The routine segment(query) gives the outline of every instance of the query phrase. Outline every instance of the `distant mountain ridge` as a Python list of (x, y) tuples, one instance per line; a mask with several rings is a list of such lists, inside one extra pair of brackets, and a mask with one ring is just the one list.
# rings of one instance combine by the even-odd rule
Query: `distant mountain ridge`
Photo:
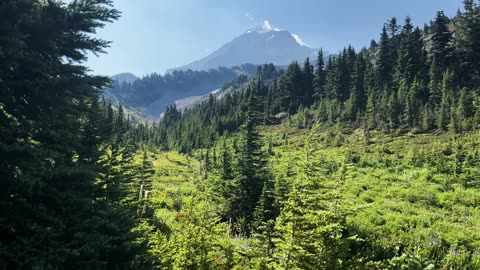
[(266, 63), (272, 63), (277, 66), (284, 66), (289, 64), (293, 61), (303, 61), (308, 57), (312, 58), (316, 57), (318, 49), (311, 48), (304, 43), (298, 35), (293, 34), (286, 30), (277, 29), (272, 27), (268, 21), (264, 21), (264, 25), (249, 30), (237, 37), (209, 55), (203, 58), (186, 65), (166, 71), (171, 73), (175, 70), (207, 70), (211, 68), (216, 68), (221, 66), (230, 67), (247, 63), (260, 65)]
[[(175, 104), (180, 108), (187, 109), (208, 98), (210, 92), (220, 88), (227, 82), (237, 79), (242, 74), (249, 76), (255, 74), (259, 65), (272, 64), (278, 68), (283, 68), (294, 61), (303, 62), (308, 56), (314, 61), (317, 57), (318, 50), (307, 46), (298, 35), (293, 34), (288, 31), (273, 28), (267, 20), (263, 25), (249, 30), (223, 46), (211, 54), (190, 64), (174, 69), (169, 70), (164, 76), (155, 73), (139, 78), (130, 73), (121, 73), (112, 77), (115, 82), (113, 88), (106, 91), (104, 95), (112, 100), (123, 103), (126, 107), (137, 112), (145, 118), (153, 120), (158, 120), (168, 105)], [(324, 56), (329, 55), (324, 52)]]
[(223, 67), (206, 71), (175, 71), (170, 74), (160, 75), (155, 73), (139, 78), (134, 79), (132, 76), (121, 74), (113, 76), (114, 82), (113, 87), (104, 91), (103, 96), (114, 103), (121, 103), (131, 110), (146, 119), (154, 120), (158, 120), (168, 105), (174, 104), (178, 100), (194, 96), (202, 96), (207, 94), (214, 90), (222, 87), (225, 83), (236, 79), (240, 76), (250, 76), (256, 73), (257, 65), (242, 65), (237, 67), (227, 68)]

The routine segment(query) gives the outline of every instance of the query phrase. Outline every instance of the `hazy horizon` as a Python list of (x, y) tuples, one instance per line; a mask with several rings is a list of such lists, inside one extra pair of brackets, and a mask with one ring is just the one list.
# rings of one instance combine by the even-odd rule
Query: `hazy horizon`
[(443, 10), (447, 16), (453, 16), (462, 5), (462, 0), (440, 2), (436, 0), (391, 2), (376, 0), (358, 1), (318, 1), (310, 0), (298, 1), (293, 5), (288, 1), (257, 1), (251, 0), (216, 3), (212, 0), (199, 2), (192, 0), (180, 0), (173, 2), (155, 2), (115, 0), (114, 7), (123, 13), (119, 20), (98, 31), (98, 37), (112, 41), (112, 47), (99, 57), (91, 55), (87, 63), (93, 72), (105, 75), (112, 75), (127, 72), (140, 76), (152, 73), (163, 73), (168, 69), (181, 66), (206, 56), (252, 27), (263, 25), (263, 21), (269, 21), (273, 27), (287, 30), (297, 35), (308, 45), (313, 48), (321, 48), (334, 54), (344, 47), (350, 45), (357, 49), (368, 46), (372, 38), (377, 40), (383, 23), (395, 16), (401, 25), (406, 16), (411, 16), (414, 25), (422, 26), (434, 18), (436, 11)]

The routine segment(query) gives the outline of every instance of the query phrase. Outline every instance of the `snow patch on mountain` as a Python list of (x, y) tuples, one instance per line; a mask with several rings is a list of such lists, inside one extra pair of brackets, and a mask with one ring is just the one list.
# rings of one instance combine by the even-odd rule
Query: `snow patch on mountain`
[(295, 39), (297, 43), (303, 46), (308, 46), (307, 44), (303, 42), (299, 36), (295, 34), (291, 34), (294, 39)]

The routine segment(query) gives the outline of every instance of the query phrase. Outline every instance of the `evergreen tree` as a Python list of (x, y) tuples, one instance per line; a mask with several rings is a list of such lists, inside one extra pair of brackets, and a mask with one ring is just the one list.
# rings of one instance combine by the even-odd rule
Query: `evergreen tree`
[[(397, 24), (397, 19), (394, 17), (392, 17), (388, 22), (386, 25), (386, 28), (389, 36), (392, 42), (392, 46), (395, 51), (398, 47), (399, 29), (401, 29), (401, 26)], [(394, 61), (397, 59), (391, 59)]]
[(255, 237), (262, 243), (261, 248), (263, 250), (262, 255), (269, 258), (273, 255), (274, 245), (273, 235), (274, 231), (275, 221), (279, 213), (278, 205), (275, 204), (275, 183), (271, 176), (265, 180), (261, 195), (260, 196), (257, 207), (255, 208), (253, 226), (253, 230), (255, 233)]
[(429, 99), (431, 103), (435, 105), (439, 103), (442, 97), (442, 88), (441, 90), (442, 77), (441, 72), (436, 59), (433, 59), (433, 61), (430, 67), (430, 79), (428, 87), (429, 91)]
[(241, 142), (237, 159), (236, 186), (232, 196), (232, 208), (230, 211), (233, 215), (234, 220), (244, 224), (239, 224), (243, 232), (248, 234), (250, 230), (249, 226), (253, 220), (253, 216), (255, 208), (261, 195), (264, 184), (268, 176), (265, 155), (262, 150), (261, 135), (255, 130), (259, 120), (258, 117), (257, 99), (255, 85), (249, 85), (250, 94), (247, 105), (247, 110), (245, 114), (245, 122), (242, 127), (241, 134)]
[(100, 154), (98, 150), (105, 137), (106, 134), (103, 134), (102, 129), (104, 117), (102, 115), (105, 108), (100, 106), (98, 98), (94, 98), (91, 102), (90, 106), (87, 108), (88, 112), (86, 116), (86, 121), (83, 133), (81, 146), (82, 144), (83, 146), (79, 154), (79, 158), (84, 160), (87, 164), (93, 165), (98, 159)]
[(290, 113), (290, 114), (294, 114), (303, 100), (305, 96), (303, 90), (303, 86), (304, 86), (302, 81), (303, 77), (303, 73), (298, 63), (294, 62), (289, 65), (286, 71), (280, 78), (278, 82), (278, 91), (275, 100), (276, 107), (281, 111), (286, 111)]
[(322, 100), (325, 96), (326, 97), (325, 89), (326, 75), (325, 70), (325, 66), (323, 50), (321, 48), (318, 53), (317, 63), (315, 71), (314, 86), (314, 94), (315, 98)]
[(431, 48), (430, 52), (432, 61), (435, 61), (437, 66), (441, 71), (445, 71), (449, 67), (451, 66), (451, 59), (453, 51), (452, 44), (452, 34), (448, 28), (449, 20), (447, 16), (441, 11), (437, 12), (437, 13), (433, 23), (431, 41)]
[(436, 125), (439, 130), (446, 130), (449, 122), (448, 113), (449, 115), (449, 108), (445, 101), (442, 101), (442, 102), (437, 110), (436, 115)]
[(393, 71), (393, 61), (392, 56), (393, 52), (392, 43), (388, 35), (386, 27), (384, 25), (381, 35), (377, 54), (376, 65), (376, 74), (378, 86), (382, 87), (392, 81)]
[(318, 161), (315, 160), (314, 151), (312, 145), (314, 133), (313, 130), (306, 139), (303, 152), (304, 157), (300, 164), (302, 170), (295, 180), (284, 206), (281, 211), (276, 227), (276, 231), (280, 238), (276, 251), (276, 256), (279, 260), (280, 269), (343, 269), (347, 252), (348, 240), (343, 231), (345, 227), (345, 216), (340, 210), (340, 193), (339, 189), (345, 180), (345, 169), (341, 169), (341, 173), (332, 191), (327, 191), (327, 180), (320, 174)]
[(388, 117), (389, 127), (392, 129), (397, 128), (400, 123), (401, 105), (399, 101), (397, 92), (395, 91), (390, 94), (390, 96), (388, 102)]
[[(76, 1), (66, 4), (56, 1), (21, 1), (13, 0), (0, 4), (1, 65), (0, 70), (0, 95), (3, 99), (0, 103), (0, 190), (0, 210), (2, 214), (0, 249), (2, 269), (62, 269), (75, 265), (79, 268), (126, 268), (125, 260), (112, 261), (113, 257), (103, 256), (100, 251), (111, 247), (107, 243), (103, 246), (100, 238), (107, 235), (92, 228), (98, 225), (93, 217), (97, 208), (93, 205), (96, 200), (94, 183), (99, 172), (95, 162), (99, 155), (96, 148), (104, 139), (101, 135), (97, 111), (99, 91), (109, 85), (109, 78), (92, 75), (82, 63), (87, 59), (87, 52), (102, 53), (109, 43), (93, 36), (104, 24), (118, 18), (119, 12), (111, 8), (112, 1), (105, 0), (91, 1)], [(124, 257), (127, 261), (132, 258), (128, 255)]]
[(309, 58), (306, 58), (302, 72), (303, 72), (303, 79), (302, 77), (303, 85), (303, 97), (302, 104), (309, 107), (313, 104), (314, 86), (314, 78), (315, 78), (313, 65), (310, 64), (310, 62)]
[(407, 17), (401, 33), (400, 38), (398, 52), (398, 57), (397, 64), (395, 70), (395, 80), (398, 82), (402, 80), (405, 80), (406, 85), (411, 85), (417, 75), (418, 77), (423, 71), (424, 60), (423, 57), (423, 43), (420, 31), (418, 27), (414, 29), (411, 23), (411, 19)]
[(427, 132), (434, 128), (435, 121), (435, 114), (430, 103), (426, 103), (424, 107), (422, 117), (422, 121), (421, 126), (422, 124), (422, 130), (425, 132)]
[(461, 79), (460, 82), (466, 86), (472, 87), (478, 85), (480, 78), (480, 70), (479, 66), (480, 60), (480, 6), (472, 0), (464, 0), (464, 12), (458, 15), (455, 20), (455, 36), (454, 41), (458, 59)]
[(367, 103), (366, 101), (367, 99), (364, 82), (365, 76), (365, 61), (362, 55), (357, 59), (353, 81), (353, 86), (348, 103), (347, 108), (348, 113), (351, 120), (356, 120), (359, 114), (365, 112)]
[(441, 87), (442, 95), (442, 100), (448, 104), (449, 106), (453, 106), (455, 99), (457, 95), (457, 88), (455, 82), (455, 78), (456, 74), (452, 71), (451, 70), (447, 70), (444, 74)]
[(422, 92), (421, 86), (418, 80), (415, 80), (410, 88), (409, 92), (406, 99), (406, 103), (405, 107), (404, 116), (405, 123), (410, 127), (416, 126), (419, 122), (420, 110), (422, 106), (421, 101)]
[[(219, 241), (219, 236), (226, 234), (225, 229), (219, 222), (219, 218), (215, 216), (213, 209), (204, 202), (196, 200), (183, 207), (178, 218), (178, 228), (176, 228), (176, 233), (171, 236), (174, 244), (174, 253), (172, 254), (173, 260), (172, 265), (168, 268), (175, 269), (204, 269), (202, 270), (212, 269), (215, 258), (225, 256), (221, 246), (218, 245)], [(218, 269), (222, 269), (223, 265), (218, 265)]]
[(234, 178), (233, 177), (233, 171), (231, 162), (232, 162), (231, 158), (232, 159), (229, 148), (228, 148), (225, 140), (223, 141), (222, 150), (221, 164), (222, 166), (221, 174), (223, 182), (224, 181), (229, 181)]
[(125, 120), (125, 115), (123, 107), (121, 103), (120, 103), (118, 107), (118, 111), (116, 115), (115, 127), (115, 131), (120, 134), (124, 132), (126, 123)]
[(466, 130), (470, 130), (471, 126), (471, 119), (473, 118), (474, 114), (474, 110), (472, 97), (471, 97), (467, 88), (463, 88), (460, 92), (458, 100), (458, 104), (456, 110), (456, 117), (458, 120), (460, 127), (460, 129), (466, 131)]

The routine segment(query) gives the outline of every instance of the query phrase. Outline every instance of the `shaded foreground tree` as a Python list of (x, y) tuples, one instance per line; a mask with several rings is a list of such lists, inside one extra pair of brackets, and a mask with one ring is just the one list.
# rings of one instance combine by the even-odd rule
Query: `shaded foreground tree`
[[(82, 63), (87, 59), (87, 51), (94, 54), (103, 53), (110, 43), (94, 37), (96, 30), (119, 17), (119, 12), (112, 8), (112, 0), (79, 0), (65, 4), (59, 1), (33, 1), (11, 0), (0, 3), (0, 108), (0, 269), (124, 269), (139, 263), (134, 260), (141, 246), (133, 243), (134, 235), (130, 232), (134, 222), (134, 211), (115, 196), (122, 196), (132, 191), (129, 183), (135, 175), (130, 165), (119, 170), (114, 163), (130, 164), (127, 157), (133, 151), (124, 132), (128, 129), (128, 124), (122, 113), (114, 114), (111, 105), (99, 102), (99, 92), (109, 84), (109, 78), (92, 75)], [(123, 153), (121, 157), (117, 156), (118, 150)]]

